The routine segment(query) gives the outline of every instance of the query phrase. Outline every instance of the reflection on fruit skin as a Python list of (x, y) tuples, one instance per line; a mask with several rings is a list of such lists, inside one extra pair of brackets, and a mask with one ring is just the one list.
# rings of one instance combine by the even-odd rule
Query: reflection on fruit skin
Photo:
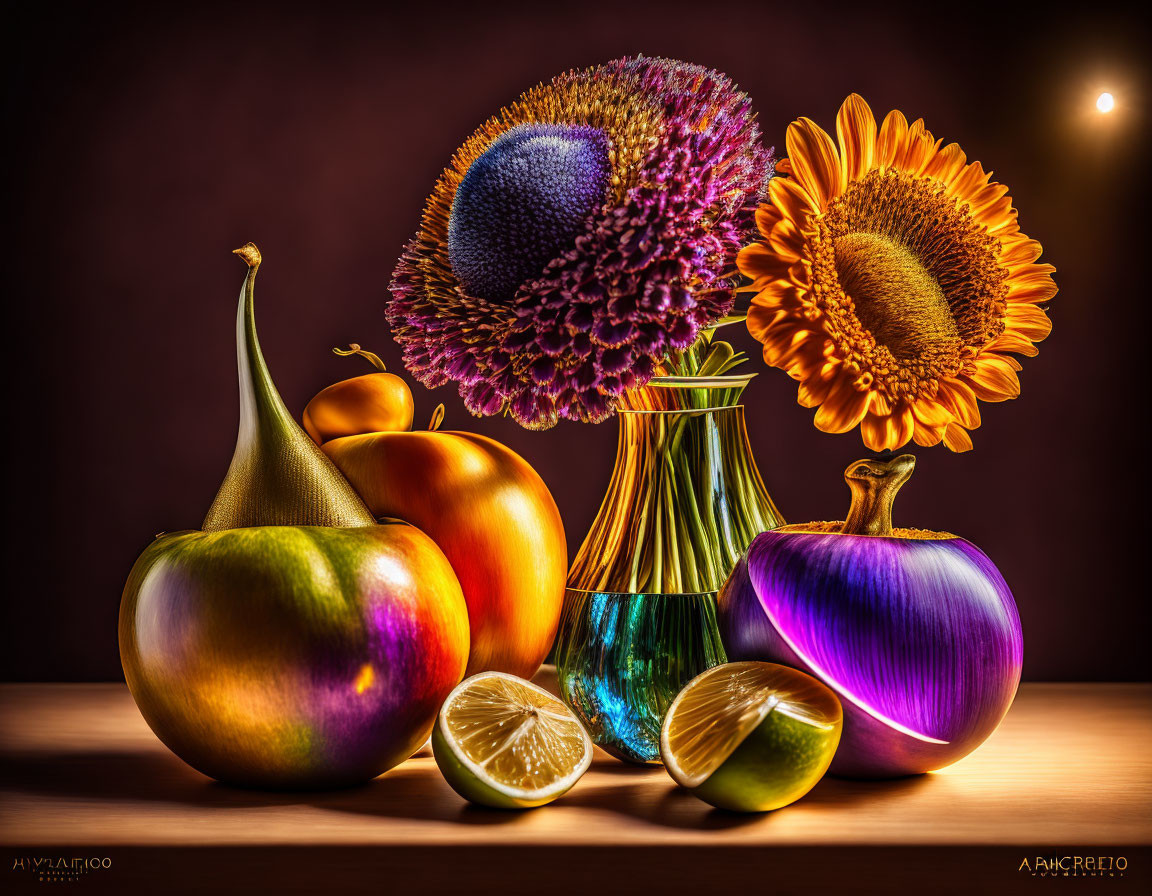
[(321, 788), (365, 782), (408, 758), (426, 741), (441, 702), (462, 677), (468, 652), (467, 612), (458, 583), (446, 557), (426, 535), (403, 523), (353, 528), (306, 526), (259, 526), (212, 532), (186, 532), (160, 536), (139, 558), (128, 579), (119, 617), (121, 655), (127, 683), (146, 721), (169, 748), (196, 769), (220, 781), (267, 788)]
[(557, 506), (541, 477), (519, 455), (492, 439), (467, 432), (383, 432), (345, 437), (327, 442), (322, 447), (376, 516), (403, 519), (427, 533), (444, 552), (456, 572), (468, 607), (472, 645), (466, 675), (493, 669), (529, 679), (547, 655), (559, 621), (567, 570), (567, 553), (563, 526)]

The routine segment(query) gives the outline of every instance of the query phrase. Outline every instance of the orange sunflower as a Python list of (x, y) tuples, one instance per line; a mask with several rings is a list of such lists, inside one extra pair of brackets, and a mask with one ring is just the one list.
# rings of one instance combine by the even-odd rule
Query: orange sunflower
[(798, 401), (816, 409), (815, 424), (822, 432), (843, 433), (859, 425), (864, 443), (872, 450), (897, 449), (912, 440), (924, 447), (942, 442), (955, 452), (972, 448), (969, 432), (981, 424), (978, 401), (1003, 401), (1020, 395), (1018, 355), (1033, 356), (1052, 326), (1041, 305), (1056, 295), (1052, 265), (1037, 263), (1042, 247), (1020, 231), (1007, 187), (992, 181), (979, 162), (969, 163), (958, 144), (941, 145), (919, 120), (910, 125), (900, 111), (891, 111), (879, 128), (866, 101), (852, 94), (837, 115), (838, 147), (824, 130), (805, 117), (793, 122), (787, 132), (788, 159), (782, 160), (756, 221), (762, 238), (739, 252), (738, 266), (756, 291), (746, 325), (763, 347), (764, 360), (799, 381)]

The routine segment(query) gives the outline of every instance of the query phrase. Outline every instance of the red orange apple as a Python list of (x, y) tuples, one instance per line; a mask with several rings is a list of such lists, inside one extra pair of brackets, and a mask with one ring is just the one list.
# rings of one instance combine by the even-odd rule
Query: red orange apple
[(559, 510), (542, 479), (523, 458), (495, 440), (469, 432), (381, 432), (349, 436), (325, 442), (323, 449), (377, 516), (403, 519), (427, 533), (444, 552), (457, 575), (468, 606), (471, 646), (466, 677), (488, 669), (530, 678), (548, 654), (559, 619), (567, 570), (566, 542)]

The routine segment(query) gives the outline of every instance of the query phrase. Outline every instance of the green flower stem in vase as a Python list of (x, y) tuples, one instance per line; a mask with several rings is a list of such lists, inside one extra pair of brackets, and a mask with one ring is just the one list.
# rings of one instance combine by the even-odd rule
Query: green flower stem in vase
[(605, 499), (571, 568), (555, 653), (562, 696), (578, 714), (597, 744), (619, 758), (640, 763), (658, 762), (660, 727), (665, 711), (684, 684), (703, 671), (726, 660), (716, 624), (716, 594), (743, 552), (758, 533), (780, 526), (783, 522), (764, 486), (751, 453), (740, 398), (752, 376), (709, 375), (736, 362), (727, 343), (716, 343), (702, 364), (684, 357), (668, 369), (692, 375), (660, 376), (626, 395), (619, 409), (619, 442), (615, 467)]

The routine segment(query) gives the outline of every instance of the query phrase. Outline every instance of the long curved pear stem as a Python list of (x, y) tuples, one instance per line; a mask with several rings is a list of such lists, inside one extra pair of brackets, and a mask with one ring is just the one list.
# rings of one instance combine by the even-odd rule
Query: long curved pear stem
[(254, 284), (262, 259), (259, 249), (251, 242), (234, 251), (248, 266), (238, 308), (236, 328), (238, 377), (240, 385), (240, 440), (253, 437), (252, 428), (262, 429), (283, 424), (291, 418), (272, 380), (264, 359), (257, 335), (254, 313)]
[(209, 531), (272, 525), (352, 527), (374, 524), (375, 519), (346, 480), (289, 414), (272, 380), (260, 348), (254, 317), (254, 281), (262, 259), (256, 245), (249, 243), (235, 251), (248, 265), (237, 312), (236, 337), (240, 400), (240, 422), (236, 446), (229, 470), (205, 518), (203, 529)]
[(915, 467), (915, 458), (911, 453), (885, 460), (859, 460), (848, 466), (844, 475), (852, 496), (850, 510), (841, 532), (847, 534), (878, 536), (889, 536), (893, 535), (892, 516), (892, 507), (898, 491), (910, 477)]
[(350, 343), (347, 349), (342, 349), (338, 347), (333, 348), (333, 353), (342, 357), (346, 357), (358, 355), (364, 358), (380, 372), (386, 372), (387, 368), (381, 358), (371, 351), (363, 350), (359, 344), (354, 343)]

